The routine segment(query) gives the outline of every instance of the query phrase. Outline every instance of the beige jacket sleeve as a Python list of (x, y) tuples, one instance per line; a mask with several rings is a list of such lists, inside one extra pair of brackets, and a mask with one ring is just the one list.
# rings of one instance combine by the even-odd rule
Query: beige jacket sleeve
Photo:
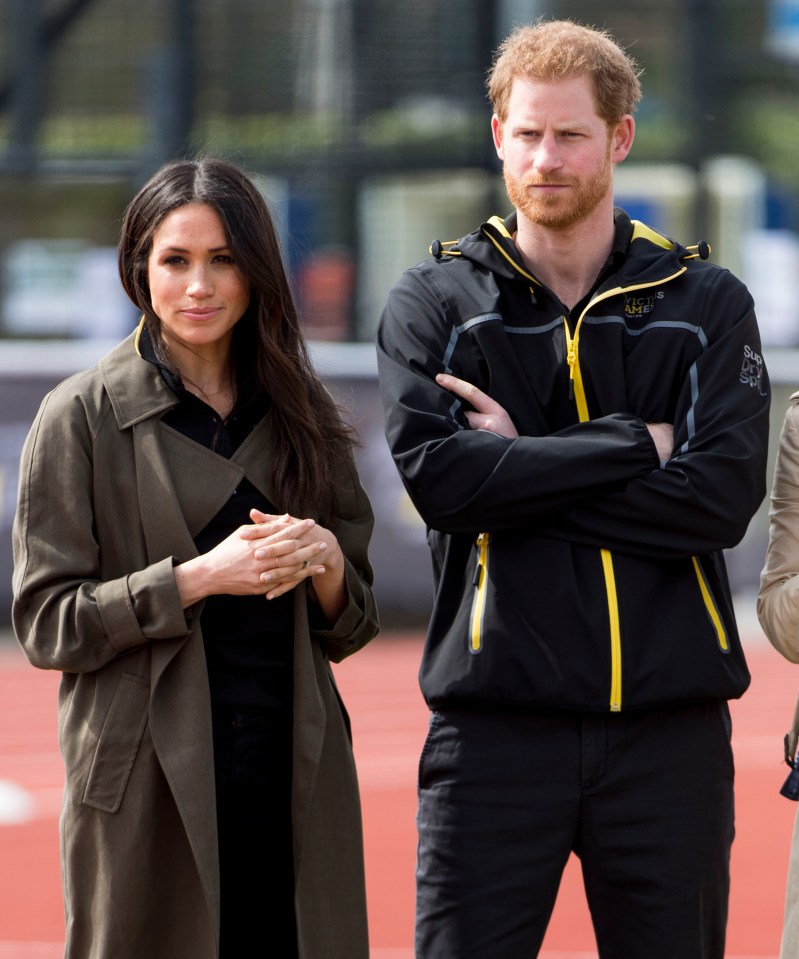
[(762, 572), (758, 600), (758, 616), (765, 634), (777, 650), (791, 662), (799, 663), (799, 391), (791, 396), (779, 442), (769, 514), (770, 523), (768, 548), (765, 566)]

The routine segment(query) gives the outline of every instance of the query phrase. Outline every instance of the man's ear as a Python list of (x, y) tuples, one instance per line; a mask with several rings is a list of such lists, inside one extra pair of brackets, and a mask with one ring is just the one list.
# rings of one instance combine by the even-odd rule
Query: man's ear
[(495, 113), (492, 117), (491, 123), (492, 135), (495, 148), (498, 156), (501, 160), (505, 159), (503, 152), (503, 124)]
[(635, 122), (632, 115), (626, 114), (615, 124), (611, 131), (611, 159), (613, 163), (618, 163), (623, 161), (629, 153), (633, 143), (635, 134)]

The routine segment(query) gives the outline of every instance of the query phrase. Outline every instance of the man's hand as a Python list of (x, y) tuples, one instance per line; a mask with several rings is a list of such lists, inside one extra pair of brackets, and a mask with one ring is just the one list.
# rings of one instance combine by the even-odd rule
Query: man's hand
[(663, 463), (670, 459), (673, 451), (673, 425), (666, 423), (645, 423), (646, 426), (656, 446), (660, 462)]
[(514, 439), (519, 435), (509, 415), (503, 407), (486, 394), (473, 385), (450, 374), (441, 373), (436, 376), (437, 383), (469, 403), (473, 407), (473, 411), (464, 411), (470, 428), (477, 430), (486, 430), (507, 438)]
[[(465, 411), (465, 416), (471, 428), (477, 430), (486, 430), (507, 438), (515, 438), (519, 435), (507, 411), (489, 396), (470, 383), (450, 374), (441, 373), (436, 376), (437, 383), (467, 402), (473, 407), (473, 411)], [(645, 423), (646, 427), (655, 444), (660, 462), (665, 462), (671, 457), (673, 450), (673, 425), (668, 423)]]

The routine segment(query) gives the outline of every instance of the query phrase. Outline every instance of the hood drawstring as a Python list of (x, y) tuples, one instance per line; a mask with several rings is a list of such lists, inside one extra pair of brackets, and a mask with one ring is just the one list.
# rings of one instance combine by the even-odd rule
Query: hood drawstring
[(429, 252), (436, 260), (440, 260), (444, 255), (455, 256), (461, 256), (462, 252), (452, 249), (460, 240), (446, 241), (442, 241), (434, 239), (429, 248)]
[(710, 244), (705, 241), (700, 241), (696, 244), (686, 247), (686, 254), (682, 259), (691, 259), (698, 258), (702, 260), (707, 260), (713, 250)]

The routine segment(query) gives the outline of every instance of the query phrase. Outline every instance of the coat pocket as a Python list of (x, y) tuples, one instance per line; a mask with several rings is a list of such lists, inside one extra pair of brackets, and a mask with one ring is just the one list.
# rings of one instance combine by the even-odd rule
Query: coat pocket
[(130, 776), (147, 721), (150, 691), (148, 682), (140, 677), (123, 673), (120, 678), (100, 735), (88, 779), (82, 803), (110, 813), (115, 813), (119, 810)]

